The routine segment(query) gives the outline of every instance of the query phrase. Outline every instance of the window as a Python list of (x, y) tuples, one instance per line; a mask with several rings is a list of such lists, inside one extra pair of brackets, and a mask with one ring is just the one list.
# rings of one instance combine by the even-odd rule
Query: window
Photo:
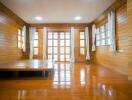
[(100, 43), (101, 45), (105, 45), (105, 41), (106, 43), (105, 38), (105, 26), (104, 25), (100, 27)]
[(96, 46), (106, 45), (110, 45), (110, 36), (107, 22), (106, 24), (101, 26), (98, 28), (97, 27), (96, 34)]
[(19, 28), (18, 30), (18, 48), (22, 49), (24, 44), (24, 34), (22, 34), (22, 32)]
[(83, 55), (85, 54), (85, 33), (84, 32), (80, 32), (80, 54)]
[(106, 45), (110, 45), (111, 44), (110, 39), (110, 31), (108, 27), (108, 23), (106, 23), (105, 27), (106, 25)]
[(35, 32), (34, 35), (34, 55), (38, 55), (38, 32)]
[(68, 32), (48, 32), (48, 36), (47, 34), (48, 38), (47, 36), (48, 40), (46, 41), (48, 41), (47, 46), (48, 44), (48, 59), (52, 59), (56, 61), (70, 61), (70, 33)]

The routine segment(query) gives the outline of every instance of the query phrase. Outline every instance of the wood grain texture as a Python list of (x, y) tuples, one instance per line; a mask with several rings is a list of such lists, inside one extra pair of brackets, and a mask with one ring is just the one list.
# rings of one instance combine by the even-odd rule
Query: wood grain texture
[[(96, 59), (97, 63), (98, 63), (114, 70), (122, 73), (128, 75), (128, 63), (129, 57), (128, 59), (131, 49), (129, 49), (130, 41), (128, 41), (129, 35), (127, 33), (128, 29), (127, 31), (127, 5), (126, 3), (124, 4), (118, 8), (116, 8), (116, 39), (117, 51), (116, 53), (110, 52), (109, 47), (110, 46), (103, 46), (97, 47), (96, 55)], [(98, 27), (106, 23), (107, 21), (106, 17), (104, 17), (104, 19), (96, 23)]]
[(128, 55), (129, 59), (128, 68), (128, 78), (132, 80), (132, 0), (127, 0), (127, 16), (128, 26), (127, 24), (128, 32), (127, 34), (128, 38), (128, 48), (127, 46), (128, 50)]
[(43, 77), (22, 78), (8, 79), (0, 79), (0, 100), (131, 100), (132, 96), (132, 82), (127, 79), (127, 75), (123, 75), (111, 70), (96, 64), (93, 64), (87, 65), (83, 63), (78, 63), (74, 64), (68, 63), (56, 63), (54, 69), (54, 73), (53, 78), (47, 79)]
[(18, 29), (22, 29), (23, 25), (27, 24), (10, 10), (4, 6), (4, 5), (0, 3), (0, 64), (10, 62), (18, 59), (22, 59), (22, 57), (23, 55), (21, 50), (17, 48), (17, 33)]

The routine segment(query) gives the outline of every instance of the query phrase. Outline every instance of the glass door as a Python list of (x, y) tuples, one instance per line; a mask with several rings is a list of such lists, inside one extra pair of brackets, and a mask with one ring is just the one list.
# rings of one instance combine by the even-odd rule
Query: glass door
[(70, 61), (70, 54), (71, 56), (70, 49), (71, 51), (70, 46), (70, 42), (71, 36), (69, 32), (48, 32), (48, 38), (47, 36), (48, 40), (48, 43), (47, 41), (48, 44), (47, 43), (48, 46), (48, 51), (47, 49), (48, 53), (48, 59), (51, 59), (57, 61)]

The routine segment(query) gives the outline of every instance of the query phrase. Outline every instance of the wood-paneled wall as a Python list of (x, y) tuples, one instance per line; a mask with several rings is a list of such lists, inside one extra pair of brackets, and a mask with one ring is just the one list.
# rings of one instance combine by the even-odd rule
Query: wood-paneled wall
[(4, 5), (0, 3), (0, 64), (1, 64), (13, 61), (18, 59), (22, 59), (23, 55), (20, 49), (17, 48), (17, 33), (18, 29), (21, 29), (26, 23), (16, 15), (10, 10), (4, 6)]
[[(96, 62), (109, 68), (122, 73), (128, 75), (128, 61), (132, 58), (129, 58), (131, 50), (129, 47), (129, 45), (131, 45), (129, 40), (128, 39), (129, 37), (127, 23), (127, 4), (125, 3), (120, 6), (120, 7), (115, 9), (116, 11), (116, 40), (117, 48), (117, 52), (113, 53), (114, 52), (110, 52), (109, 47), (110, 46), (101, 46), (97, 47), (96, 54)], [(106, 23), (107, 21), (107, 17), (104, 17), (104, 19), (100, 21), (98, 21), (96, 22), (97, 26), (98, 27)]]
[(128, 78), (132, 80), (132, 0), (127, 0), (127, 19), (128, 25), (127, 23), (128, 33), (127, 32), (128, 40), (128, 54), (129, 58), (127, 59), (129, 59), (128, 68)]

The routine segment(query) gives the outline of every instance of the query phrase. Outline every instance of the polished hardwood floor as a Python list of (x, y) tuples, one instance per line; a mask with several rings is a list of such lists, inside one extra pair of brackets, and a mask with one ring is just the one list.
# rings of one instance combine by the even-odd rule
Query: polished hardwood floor
[(5, 79), (1, 79), (0, 82), (0, 100), (131, 100), (132, 98), (132, 81), (129, 81), (126, 76), (96, 64), (92, 64), (88, 65), (81, 63), (72, 64), (66, 63), (55, 63), (54, 70), (54, 74), (53, 79), (46, 79), (42, 77), (34, 78), (23, 78)]

